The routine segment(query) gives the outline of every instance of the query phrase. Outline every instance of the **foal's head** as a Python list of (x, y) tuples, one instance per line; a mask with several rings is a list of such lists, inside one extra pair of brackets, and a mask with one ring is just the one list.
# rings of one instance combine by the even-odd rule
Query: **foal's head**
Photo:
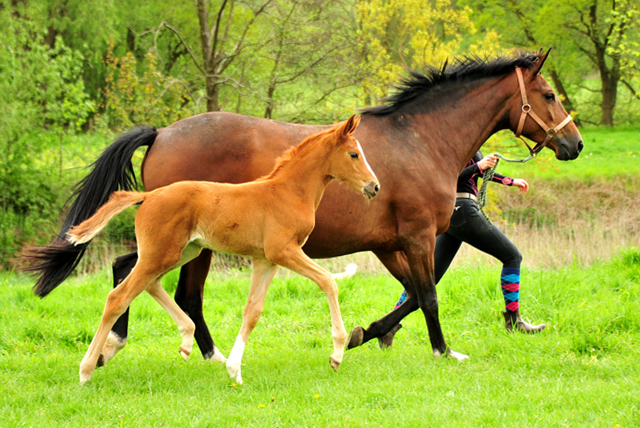
[(360, 117), (356, 117), (355, 113), (344, 123), (336, 127), (327, 137), (331, 139), (330, 146), (332, 147), (329, 157), (329, 173), (332, 177), (342, 181), (357, 191), (363, 193), (368, 199), (372, 199), (378, 193), (380, 186), (377, 178), (366, 159), (360, 143), (352, 135), (360, 121)]

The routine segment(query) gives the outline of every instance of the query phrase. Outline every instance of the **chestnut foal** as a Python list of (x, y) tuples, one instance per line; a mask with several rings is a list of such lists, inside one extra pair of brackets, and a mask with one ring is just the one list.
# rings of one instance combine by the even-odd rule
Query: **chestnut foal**
[[(315, 212), (330, 180), (339, 179), (371, 200), (379, 190), (378, 180), (366, 160), (359, 143), (352, 135), (361, 119), (353, 115), (344, 123), (309, 137), (281, 157), (270, 174), (253, 182), (235, 185), (209, 182), (179, 182), (147, 193), (135, 192), (116, 192), (92, 217), (70, 230), (66, 238), (74, 245), (87, 243), (116, 215), (132, 205), (143, 202), (137, 214), (135, 225), (139, 258), (133, 270), (124, 281), (109, 293), (100, 325), (80, 366), (80, 382), (85, 383), (91, 378), (110, 330), (135, 297), (145, 290), (168, 312), (177, 324), (183, 340), (179, 352), (186, 361), (193, 347), (195, 325), (161, 287), (160, 280), (166, 273), (194, 259), (204, 248), (252, 257), (253, 269), (249, 297), (243, 313), (243, 323), (226, 365), (230, 376), (241, 384), (241, 360), (248, 337), (257, 323), (263, 308), (266, 292), (278, 266), (283, 266), (314, 281), (327, 296), (330, 311), (334, 349), (329, 362), (336, 371), (342, 361), (347, 335), (339, 309), (337, 285), (331, 275), (308, 257), (301, 249), (315, 225)], [(225, 361), (224, 356), (217, 351), (217, 360)]]

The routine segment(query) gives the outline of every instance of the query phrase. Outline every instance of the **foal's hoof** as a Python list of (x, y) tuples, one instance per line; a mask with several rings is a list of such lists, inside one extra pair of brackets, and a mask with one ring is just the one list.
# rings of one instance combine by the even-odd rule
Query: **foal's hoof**
[(356, 326), (350, 333), (347, 340), (347, 345), (346, 350), (351, 349), (362, 345), (363, 341), (364, 333), (364, 329), (360, 326)]
[(187, 361), (189, 357), (191, 352), (187, 350), (181, 346), (179, 349), (180, 354), (184, 360), (185, 361)]
[(332, 357), (330, 357), (330, 363), (335, 372), (336, 371), (337, 371), (341, 363), (337, 361)]

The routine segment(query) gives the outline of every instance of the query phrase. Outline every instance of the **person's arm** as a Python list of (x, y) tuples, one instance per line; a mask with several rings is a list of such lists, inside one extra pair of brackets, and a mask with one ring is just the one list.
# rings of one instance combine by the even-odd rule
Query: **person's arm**
[(474, 164), (470, 165), (463, 169), (458, 178), (459, 183), (460, 182), (464, 182), (470, 179), (476, 174), (480, 174), (482, 172), (481, 171), (477, 163), (472, 163)]

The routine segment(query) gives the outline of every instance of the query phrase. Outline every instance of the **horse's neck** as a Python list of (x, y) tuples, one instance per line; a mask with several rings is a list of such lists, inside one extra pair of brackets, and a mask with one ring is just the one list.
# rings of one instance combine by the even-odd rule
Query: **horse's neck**
[(329, 163), (324, 149), (318, 146), (312, 148), (308, 148), (300, 153), (298, 153), (288, 161), (272, 180), (277, 183), (282, 183), (284, 188), (288, 189), (296, 197), (312, 207), (315, 210), (318, 206), (326, 188), (331, 179), (329, 175)]
[[(502, 76), (480, 83), (470, 83), (468, 92), (463, 96), (434, 111), (428, 113), (428, 123), (432, 124), (445, 123), (457, 123), (457, 126), (429, 126), (430, 140), (435, 141), (437, 146), (445, 148), (440, 154), (444, 160), (462, 169), (490, 136), (500, 130), (508, 127), (509, 106), (513, 97), (517, 95), (517, 87), (512, 87), (508, 77)], [(432, 129), (438, 129), (443, 135), (433, 135)]]

